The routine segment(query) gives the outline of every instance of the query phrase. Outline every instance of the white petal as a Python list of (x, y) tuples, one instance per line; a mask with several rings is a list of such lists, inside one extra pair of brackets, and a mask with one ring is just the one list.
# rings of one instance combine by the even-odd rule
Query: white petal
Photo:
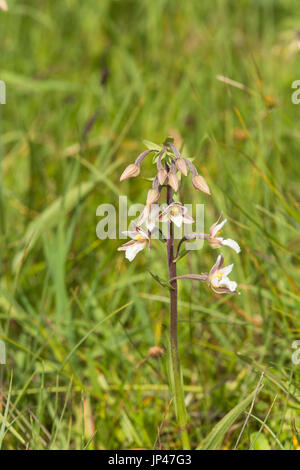
[(220, 268), (220, 272), (221, 272), (223, 276), (226, 276), (232, 271), (234, 264), (231, 264), (231, 265), (224, 267), (221, 269)]
[(179, 214), (175, 216), (173, 215), (171, 215), (170, 218), (174, 223), (177, 227), (181, 227), (183, 221), (183, 217), (182, 214)]
[(137, 223), (139, 226), (143, 224), (147, 218), (149, 214), (149, 211), (147, 207), (145, 207), (142, 212), (139, 218), (138, 219)]
[(194, 220), (191, 216), (188, 215), (184, 215), (183, 218), (183, 222), (189, 224), (191, 224), (195, 221)]
[(170, 220), (170, 211), (169, 207), (171, 206), (168, 206), (167, 208), (162, 211), (158, 218), (158, 220), (162, 222), (166, 222)]
[(139, 251), (140, 251), (145, 247), (146, 243), (147, 242), (141, 243), (142, 242), (137, 242), (126, 249), (125, 257), (130, 261), (132, 261), (135, 257)]
[(160, 206), (157, 204), (153, 204), (151, 207), (150, 218), (152, 219), (156, 219), (158, 216), (160, 210)]
[(230, 281), (229, 289), (233, 292), (235, 291), (237, 287), (237, 283), (234, 281)]
[(210, 279), (210, 282), (212, 286), (217, 288), (218, 287), (219, 287), (221, 281), (217, 275), (217, 271)]
[(137, 236), (138, 232), (136, 231), (123, 231), (122, 234), (123, 234), (127, 236), (128, 236), (133, 239)]
[(213, 276), (221, 267), (223, 263), (224, 259), (223, 255), (221, 254), (219, 254), (217, 258), (216, 262), (213, 266), (210, 271), (210, 276)]
[(151, 233), (152, 231), (156, 225), (154, 221), (150, 219), (147, 219), (145, 222), (145, 224), (147, 228)]
[(223, 219), (225, 220), (220, 223), (221, 224), (216, 225), (212, 231), (211, 236), (215, 237), (214, 236), (218, 233), (216, 232), (219, 232), (227, 221), (227, 219)]
[(236, 251), (236, 253), (239, 253), (241, 250), (237, 242), (231, 239), (222, 239), (222, 245), (225, 245), (230, 247)]
[(182, 211), (183, 215), (187, 214), (188, 210), (188, 208), (184, 206), (182, 206)]
[(237, 284), (235, 281), (231, 281), (227, 276), (223, 276), (220, 283), (219, 282), (219, 287), (225, 286), (223, 287), (228, 287), (231, 292), (234, 292), (236, 290)]
[(152, 231), (156, 225), (156, 221), (158, 220), (159, 211), (160, 211), (159, 205), (152, 205), (151, 207), (151, 211), (147, 218), (146, 217), (145, 224), (146, 226), (149, 231)]

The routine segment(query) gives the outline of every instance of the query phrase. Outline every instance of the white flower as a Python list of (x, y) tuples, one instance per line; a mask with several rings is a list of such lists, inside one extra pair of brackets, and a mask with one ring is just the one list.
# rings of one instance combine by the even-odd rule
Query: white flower
[(145, 223), (145, 225), (150, 232), (152, 232), (152, 231), (156, 225), (157, 220), (158, 222), (159, 209), (160, 211), (159, 205), (155, 204), (154, 206), (152, 203), (150, 210), (149, 210), (148, 206), (145, 207), (142, 213), (137, 222), (138, 227), (144, 223)]
[(139, 227), (133, 223), (132, 224), (134, 230), (128, 231), (124, 231), (123, 234), (128, 236), (133, 239), (119, 247), (117, 251), (125, 251), (125, 256), (130, 262), (134, 259), (138, 252), (139, 252), (145, 248), (148, 241), (150, 240), (148, 235)]
[(225, 293), (236, 293), (237, 284), (235, 281), (231, 281), (228, 277), (233, 268), (233, 264), (229, 265), (230, 266), (223, 267), (224, 258), (223, 255), (219, 255), (215, 264), (210, 271), (208, 275), (208, 281), (215, 292), (220, 294)]
[(174, 277), (169, 280), (169, 282), (179, 279), (190, 279), (208, 283), (211, 287), (213, 291), (219, 294), (227, 293), (240, 294), (236, 291), (237, 285), (236, 281), (232, 281), (228, 278), (228, 274), (233, 270), (233, 264), (226, 267), (223, 267), (224, 258), (222, 254), (219, 255), (215, 264), (211, 269), (209, 273), (195, 274), (188, 274)]
[(173, 202), (159, 215), (159, 220), (163, 222), (170, 221), (174, 222), (174, 223), (177, 227), (181, 227), (182, 223), (186, 223), (191, 224), (195, 221), (194, 220), (191, 216), (187, 215), (187, 208), (182, 205), (181, 203)]
[(222, 217), (222, 213), (216, 223), (211, 226), (209, 233), (209, 237), (208, 239), (211, 247), (214, 248), (218, 248), (223, 245), (228, 246), (235, 250), (238, 254), (241, 250), (239, 246), (238, 243), (231, 239), (226, 239), (216, 236), (221, 232), (224, 225), (227, 221), (227, 219), (224, 219), (220, 224), (219, 222)]

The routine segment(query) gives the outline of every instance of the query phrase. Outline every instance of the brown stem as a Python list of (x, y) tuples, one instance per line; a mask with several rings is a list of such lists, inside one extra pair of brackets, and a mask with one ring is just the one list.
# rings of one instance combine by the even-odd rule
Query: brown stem
[[(172, 344), (172, 340), (177, 351), (177, 282), (175, 279), (171, 284), (173, 289), (170, 290), (170, 324), (171, 346)], [(173, 225), (171, 221), (169, 223), (169, 234), (167, 244), (168, 258), (168, 262), (170, 279), (176, 277), (176, 263), (173, 262), (174, 258), (174, 240)], [(167, 205), (171, 204), (173, 197), (173, 191), (170, 185), (167, 189)]]
[[(170, 338), (171, 358), (173, 377), (173, 383), (175, 395), (176, 410), (178, 422), (182, 438), (183, 449), (190, 449), (189, 440), (186, 425), (186, 411), (185, 407), (183, 385), (181, 377), (180, 364), (178, 350), (177, 327), (178, 316), (177, 305), (177, 280), (175, 279), (176, 275), (176, 263), (174, 263), (174, 229), (172, 221), (169, 221), (169, 230), (167, 243), (168, 261), (170, 279), (174, 279), (171, 282), (172, 289), (170, 289)], [(173, 191), (171, 186), (167, 186), (167, 205), (171, 204), (173, 197)]]

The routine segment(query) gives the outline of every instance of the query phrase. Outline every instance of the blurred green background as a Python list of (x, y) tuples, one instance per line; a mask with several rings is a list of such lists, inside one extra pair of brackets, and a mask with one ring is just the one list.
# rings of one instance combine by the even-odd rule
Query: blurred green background
[[(211, 187), (212, 198), (192, 189), (188, 177), (180, 190), (184, 202), (205, 203), (205, 229), (215, 222), (221, 210), (228, 219), (224, 236), (239, 241), (243, 252), (239, 255), (224, 247), (225, 264), (235, 263), (232, 278), (240, 284), (241, 296), (218, 296), (198, 283), (180, 282), (179, 341), (192, 447), (198, 447), (217, 422), (257, 386), (262, 370), (266, 370), (260, 392), (238, 449), (299, 449), (299, 365), (292, 363), (293, 341), (300, 339), (299, 320), (299, 223), (299, 106), (291, 104), (292, 82), (300, 78), (298, 21), (300, 4), (295, 0), (186, 1), (156, 0), (56, 0), (8, 1), (9, 12), (0, 12), (0, 79), (6, 83), (6, 105), (0, 105), (1, 124), (0, 253), (0, 337), (6, 344), (7, 364), (1, 366), (0, 443), (3, 449), (129, 449), (140, 448), (179, 449), (181, 444), (168, 383), (168, 353), (157, 359), (146, 356), (151, 345), (168, 346), (168, 293), (150, 275), (149, 270), (167, 280), (166, 248), (156, 241), (150, 253), (140, 253), (132, 264), (117, 249), (121, 240), (99, 240), (96, 236), (96, 207), (103, 203), (118, 204), (118, 195), (128, 195), (131, 202), (144, 203), (150, 184), (145, 178), (155, 175), (150, 159), (143, 165), (142, 177), (119, 184), (120, 172), (144, 150), (143, 138), (160, 144), (167, 135), (173, 135), (177, 144), (190, 156)], [(178, 261), (178, 274), (207, 271), (218, 255), (207, 247)], [(223, 433), (217, 449), (233, 449), (246, 417), (245, 411)]]

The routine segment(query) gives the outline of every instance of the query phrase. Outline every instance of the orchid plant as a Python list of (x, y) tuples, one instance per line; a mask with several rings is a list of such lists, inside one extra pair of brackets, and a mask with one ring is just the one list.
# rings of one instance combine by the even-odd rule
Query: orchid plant
[[(233, 268), (233, 264), (223, 267), (224, 259), (223, 255), (219, 254), (215, 263), (209, 272), (198, 274), (185, 274), (177, 276), (177, 261), (181, 258), (180, 251), (183, 243), (195, 239), (207, 240), (210, 247), (216, 249), (225, 246), (232, 248), (236, 253), (240, 253), (240, 247), (236, 241), (219, 236), (227, 220), (221, 221), (223, 214), (211, 227), (208, 234), (193, 232), (183, 237), (178, 243), (176, 253), (175, 252), (174, 226), (180, 227), (184, 224), (192, 224), (195, 220), (187, 213), (187, 209), (179, 202), (174, 202), (174, 193), (178, 193), (179, 183), (178, 174), (187, 176), (189, 171), (192, 176), (192, 183), (195, 189), (210, 195), (210, 190), (203, 176), (199, 174), (196, 168), (190, 160), (182, 156), (174, 143), (172, 138), (168, 138), (162, 146), (153, 145), (153, 147), (141, 153), (134, 162), (128, 166), (121, 175), (120, 182), (138, 176), (140, 172), (141, 163), (149, 154), (154, 153), (153, 161), (157, 168), (157, 173), (153, 179), (152, 187), (148, 192), (145, 208), (136, 223), (131, 222), (131, 230), (123, 232), (132, 239), (119, 247), (118, 251), (125, 251), (125, 257), (131, 262), (138, 253), (147, 246), (151, 249), (151, 238), (158, 229), (167, 247), (167, 253), (169, 273), (170, 299), (170, 348), (172, 381), (174, 389), (176, 413), (182, 438), (182, 444), (185, 449), (190, 449), (189, 439), (186, 426), (187, 418), (178, 351), (178, 342), (177, 323), (178, 319), (177, 300), (177, 279), (188, 279), (197, 280), (208, 284), (216, 294), (238, 294), (236, 282), (229, 279), (229, 275)], [(167, 206), (161, 210), (157, 204), (164, 189), (166, 190), (166, 200)], [(160, 222), (166, 222), (168, 226), (168, 233), (167, 238), (157, 226)]]

